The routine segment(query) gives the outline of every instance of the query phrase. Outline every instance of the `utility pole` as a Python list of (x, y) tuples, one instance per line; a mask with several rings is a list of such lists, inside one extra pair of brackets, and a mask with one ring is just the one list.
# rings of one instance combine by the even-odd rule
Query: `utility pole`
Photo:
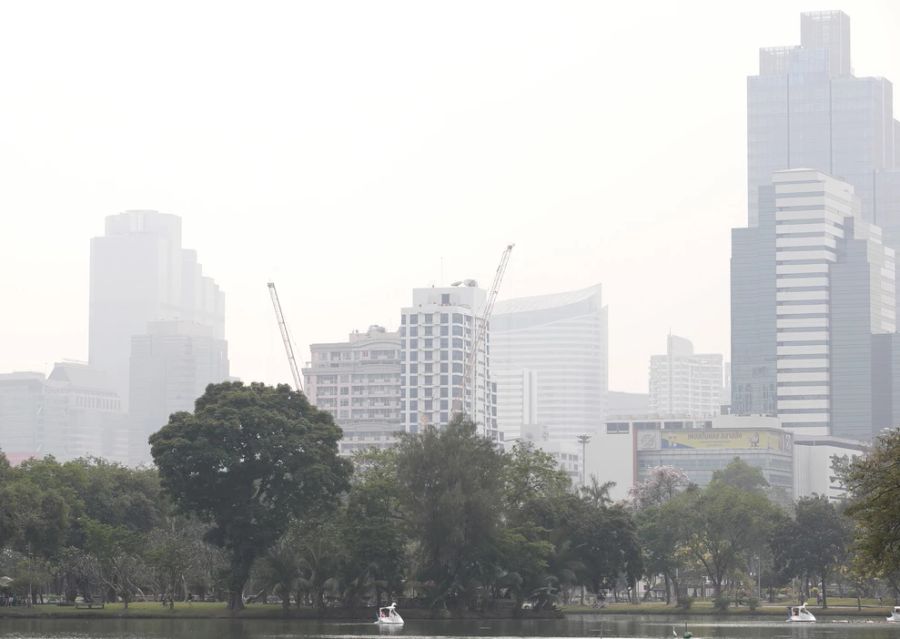
[(582, 459), (581, 461), (582, 469), (581, 485), (583, 489), (585, 486), (585, 479), (586, 457), (586, 445), (591, 441), (591, 436), (586, 434), (581, 435), (577, 436), (577, 440), (581, 443), (582, 447)]
[(757, 554), (757, 569), (758, 589), (757, 598), (760, 602), (762, 600), (761, 591), (761, 557)]
[(31, 542), (28, 542), (27, 546), (29, 579), (27, 608), (31, 608), (33, 605), (33, 591), (32, 587), (33, 575), (32, 550)]

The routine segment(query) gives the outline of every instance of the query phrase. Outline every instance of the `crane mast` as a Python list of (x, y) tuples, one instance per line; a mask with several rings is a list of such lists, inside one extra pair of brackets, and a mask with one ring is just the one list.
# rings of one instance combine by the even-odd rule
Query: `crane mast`
[[(492, 313), (514, 244), (509, 244), (504, 251), (499, 263), (480, 318), (475, 321), (473, 345), (466, 362), (463, 383), (463, 400), (467, 402), (468, 388), (470, 383), (475, 386), (477, 358), (478, 351), (484, 343), (487, 330), (488, 323)], [(477, 388), (473, 390), (472, 407), (474, 413), (477, 392)], [(472, 418), (476, 418), (473, 413)]]
[(275, 312), (279, 328), (284, 345), (293, 378), (295, 389), (299, 392), (303, 391), (301, 378), (294, 354), (292, 344), (282, 310), (280, 302), (274, 282), (268, 282), (268, 288)]

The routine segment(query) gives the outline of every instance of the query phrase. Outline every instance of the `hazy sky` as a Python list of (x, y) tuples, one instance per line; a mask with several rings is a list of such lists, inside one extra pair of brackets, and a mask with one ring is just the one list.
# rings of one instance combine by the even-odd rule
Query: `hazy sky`
[(442, 259), (444, 282), (470, 277), (488, 285), (505, 244), (516, 242), (500, 297), (556, 292), (602, 282), (610, 319), (610, 389), (646, 391), (649, 355), (664, 351), (667, 331), (690, 337), (699, 351), (729, 353), (729, 229), (746, 221), (745, 76), (756, 73), (758, 47), (799, 43), (800, 11), (839, 8), (851, 15), (854, 71), (900, 81), (900, 4), (893, 2), (657, 2), (541, 2), (129, 2), (5, 0), (0, 8), (0, 370), (49, 370), (55, 360), (87, 357), (89, 238), (103, 233), (103, 217), (128, 209), (153, 208), (182, 216), (185, 242), (227, 293), (227, 325), (232, 373), (246, 380), (288, 381), (289, 375), (265, 283), (276, 280), (291, 331), (306, 361), (310, 342), (342, 340), (351, 329), (378, 323), (394, 329), (414, 287), (440, 283)]

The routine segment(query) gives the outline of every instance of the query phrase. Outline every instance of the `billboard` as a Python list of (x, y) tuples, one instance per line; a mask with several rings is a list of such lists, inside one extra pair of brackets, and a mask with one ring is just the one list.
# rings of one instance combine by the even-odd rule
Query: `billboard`
[(716, 449), (769, 450), (787, 452), (792, 451), (792, 442), (790, 433), (760, 429), (697, 429), (699, 430), (660, 431), (660, 449), (700, 449), (705, 450)]

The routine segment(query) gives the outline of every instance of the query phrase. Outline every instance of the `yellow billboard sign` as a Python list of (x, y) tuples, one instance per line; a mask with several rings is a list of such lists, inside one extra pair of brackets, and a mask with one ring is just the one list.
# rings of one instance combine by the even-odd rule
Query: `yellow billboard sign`
[(697, 430), (669, 431), (664, 430), (660, 431), (662, 449), (725, 449), (791, 451), (792, 442), (790, 434), (770, 430), (748, 429), (699, 429)]

